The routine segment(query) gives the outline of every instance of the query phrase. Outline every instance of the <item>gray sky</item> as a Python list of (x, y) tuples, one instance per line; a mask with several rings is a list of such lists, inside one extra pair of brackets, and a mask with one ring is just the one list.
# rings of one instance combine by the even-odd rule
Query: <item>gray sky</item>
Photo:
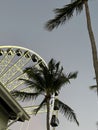
[[(86, 25), (85, 12), (83, 11), (80, 15), (76, 16), (71, 20), (64, 25), (56, 29), (51, 32), (46, 31), (44, 28), (45, 22), (50, 19), (54, 17), (53, 8), (61, 7), (71, 1), (69, 0), (62, 0), (64, 1), (56, 0), (40, 0), (42, 1), (36, 0), (0, 0), (0, 45), (13, 45), (22, 46), (32, 50), (39, 54), (47, 63), (52, 57), (58, 61), (61, 61), (61, 65), (63, 65), (65, 73), (71, 72), (78, 71), (78, 78), (74, 80), (61, 91), (59, 98), (68, 105), (74, 110), (80, 123), (79, 127), (74, 123), (70, 123), (67, 119), (60, 114), (59, 113), (60, 126), (55, 130), (97, 130), (96, 122), (98, 119), (98, 98), (96, 92), (89, 90), (89, 86), (90, 86), (96, 83), (93, 79), (94, 75), (94, 70), (92, 64), (92, 59), (90, 43), (89, 39)], [(92, 22), (93, 29), (96, 39), (96, 43), (98, 43), (98, 31), (97, 22), (98, 24), (98, 15), (96, 15), (97, 10), (98, 2), (97, 0), (89, 0), (89, 4)], [(46, 130), (45, 121), (45, 114), (41, 114), (31, 118), (30, 123), (28, 130), (36, 129), (37, 130)], [(11, 130), (15, 130), (20, 128), (20, 124), (17, 123), (11, 127)], [(27, 123), (25, 122), (22, 130), (26, 130)]]

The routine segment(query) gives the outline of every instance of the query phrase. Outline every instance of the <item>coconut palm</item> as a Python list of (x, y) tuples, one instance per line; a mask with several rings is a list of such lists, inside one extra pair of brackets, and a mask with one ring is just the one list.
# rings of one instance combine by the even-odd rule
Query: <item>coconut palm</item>
[(88, 31), (91, 44), (92, 53), (93, 61), (93, 65), (95, 73), (97, 88), (97, 94), (98, 92), (98, 69), (97, 54), (97, 50), (95, 40), (94, 35), (91, 24), (90, 11), (89, 12), (88, 0), (71, 0), (71, 3), (66, 5), (62, 8), (58, 8), (54, 10), (55, 14), (55, 15), (54, 19), (49, 20), (46, 24), (45, 26), (47, 30), (51, 31), (55, 28), (56, 28), (60, 25), (64, 24), (64, 23), (72, 18), (74, 11), (76, 11), (76, 14), (80, 14), (83, 9), (84, 6), (85, 8), (85, 10), (87, 22), (87, 27)]
[[(16, 97), (19, 97), (19, 99), (24, 100), (29, 99), (27, 100), (34, 99), (35, 99), (41, 95), (45, 97), (43, 98), (42, 102), (39, 105), (37, 109), (33, 110), (36, 112), (37, 115), (37, 113), (42, 107), (46, 105), (47, 111), (47, 130), (50, 130), (50, 106), (51, 108), (50, 103), (52, 97), (53, 99), (53, 94), (57, 93), (57, 92), (59, 93), (61, 89), (64, 85), (65, 84), (70, 83), (71, 78), (72, 79), (75, 79), (77, 76), (77, 72), (66, 74), (63, 73), (63, 67), (60, 67), (60, 62), (57, 62), (53, 59), (52, 58), (49, 62), (47, 67), (43, 65), (41, 65), (41, 69), (39, 69), (35, 67), (29, 67), (24, 70), (24, 73), (26, 73), (28, 77), (28, 81), (27, 79), (21, 79), (19, 80), (24, 80), (26, 84), (29, 88), (34, 90), (34, 93), (15, 91), (12, 92), (12, 95)], [(73, 121), (77, 123), (78, 126), (79, 124), (77, 120), (76, 115), (72, 109), (61, 101), (59, 100), (54, 100), (58, 103), (60, 112), (62, 112), (68, 120)]]

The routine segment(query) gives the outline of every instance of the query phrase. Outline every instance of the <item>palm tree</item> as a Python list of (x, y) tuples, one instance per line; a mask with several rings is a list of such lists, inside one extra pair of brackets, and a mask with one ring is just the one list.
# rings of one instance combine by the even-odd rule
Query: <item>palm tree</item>
[(62, 8), (58, 8), (54, 10), (55, 14), (55, 15), (54, 19), (52, 19), (45, 23), (47, 24), (45, 26), (47, 30), (51, 31), (55, 28), (56, 28), (60, 25), (64, 24), (66, 21), (71, 19), (73, 15), (74, 11), (76, 11), (76, 14), (80, 14), (83, 9), (84, 6), (85, 8), (85, 10), (87, 22), (87, 27), (88, 31), (91, 44), (92, 53), (93, 61), (93, 65), (95, 73), (97, 88), (97, 94), (98, 92), (98, 69), (97, 54), (97, 50), (95, 40), (94, 35), (91, 24), (90, 12), (89, 11), (88, 0), (71, 0), (71, 3), (66, 5)]
[[(39, 105), (37, 109), (35, 109), (36, 114), (42, 107), (46, 105), (47, 109), (47, 130), (50, 130), (50, 110), (51, 108), (50, 103), (51, 99), (55, 93), (60, 92), (61, 89), (64, 84), (70, 83), (71, 78), (72, 79), (75, 79), (77, 76), (77, 72), (71, 73), (70, 73), (66, 75), (63, 72), (63, 67), (60, 67), (60, 62), (57, 62), (53, 59), (52, 58), (49, 62), (47, 67), (43, 65), (41, 65), (41, 69), (39, 69), (35, 67), (29, 67), (24, 70), (24, 73), (26, 73), (28, 77), (28, 81), (27, 79), (22, 79), (20, 80), (24, 80), (26, 84), (30, 88), (34, 90), (34, 93), (25, 92), (15, 91), (12, 92), (12, 95), (16, 97), (20, 97), (18, 98), (22, 100), (29, 99), (35, 99), (41, 95), (45, 96), (44, 97), (42, 101)], [(79, 125), (78, 121), (77, 120), (76, 116), (73, 110), (68, 106), (59, 100), (56, 100), (56, 101), (58, 104), (60, 109), (59, 109), (70, 121), (74, 121)]]

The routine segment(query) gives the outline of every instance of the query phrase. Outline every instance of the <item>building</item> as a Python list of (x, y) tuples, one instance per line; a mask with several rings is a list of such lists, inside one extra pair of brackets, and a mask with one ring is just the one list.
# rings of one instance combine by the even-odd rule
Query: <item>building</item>
[[(0, 83), (0, 130), (5, 130), (11, 125), (15, 122), (17, 121), (21, 121), (24, 122), (25, 120), (29, 120), (30, 118), (29, 116), (19, 104), (6, 89), (3, 85), (4, 84)], [(9, 119), (10, 120), (12, 120), (12, 122), (8, 124)]]

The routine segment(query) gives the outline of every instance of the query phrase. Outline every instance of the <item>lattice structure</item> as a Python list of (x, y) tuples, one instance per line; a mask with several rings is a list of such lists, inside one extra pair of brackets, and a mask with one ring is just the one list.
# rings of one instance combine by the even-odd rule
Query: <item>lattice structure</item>
[[(24, 88), (25, 85), (23, 80), (19, 80), (20, 78), (27, 79), (28, 79), (27, 75), (23, 73), (24, 68), (31, 66), (35, 66), (39, 68), (40, 70), (40, 65), (42, 64), (46, 66), (46, 64), (44, 60), (36, 53), (33, 51), (23, 47), (17, 46), (0, 46), (0, 81), (3, 85), (9, 92), (16, 89), (20, 90), (21, 91), (29, 92), (33, 91), (29, 88), (28, 87)], [(23, 107), (26, 112), (30, 115), (34, 114), (35, 113), (31, 110), (33, 110), (39, 106), (25, 106), (27, 107)], [(46, 112), (46, 108), (44, 108), (40, 110), (39, 113), (43, 113)], [(53, 108), (53, 106), (50, 107)]]
[(28, 67), (32, 65), (33, 67), (33, 65), (39, 67), (40, 67), (40, 63), (45, 64), (43, 65), (47, 64), (45, 62), (39, 55), (32, 51), (26, 48), (21, 47), (17, 46), (0, 46), (0, 82), (5, 86), (8, 91), (9, 91), (13, 90), (21, 86), (24, 82), (25, 81), (19, 80), (19, 78), (23, 78), (27, 79), (27, 75), (25, 74), (23, 74), (23, 69), (28, 66)]

